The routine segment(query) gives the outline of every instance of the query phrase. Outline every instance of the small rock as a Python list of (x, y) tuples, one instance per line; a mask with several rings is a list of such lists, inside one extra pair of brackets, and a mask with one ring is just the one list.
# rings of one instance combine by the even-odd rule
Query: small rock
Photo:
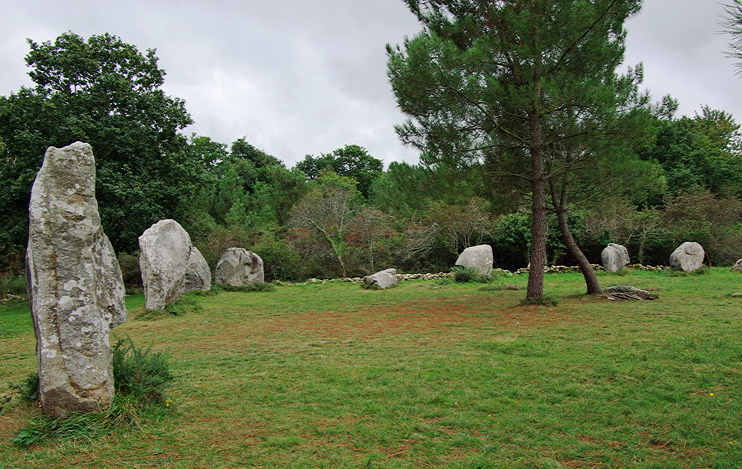
[(363, 278), (363, 282), (367, 285), (372, 287), (381, 289), (385, 289), (397, 284), (396, 269), (391, 268), (376, 273), (372, 275)]

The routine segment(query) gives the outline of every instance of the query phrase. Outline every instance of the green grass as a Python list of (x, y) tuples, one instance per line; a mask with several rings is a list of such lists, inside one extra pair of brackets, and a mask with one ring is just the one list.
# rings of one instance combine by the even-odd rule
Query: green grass
[[(599, 274), (602, 286), (628, 284), (658, 292), (659, 301), (616, 302), (585, 296), (580, 274), (547, 274), (545, 293), (558, 300), (558, 306), (517, 306), (526, 292), (509, 289), (526, 286), (526, 275), (493, 280), (492, 289), (473, 284), (409, 281), (392, 290), (370, 291), (353, 284), (335, 283), (278, 287), (270, 294), (227, 292), (198, 298), (203, 310), (161, 321), (130, 321), (113, 331), (168, 353), (175, 378), (168, 390), (176, 412), (131, 430), (119, 430), (93, 440), (36, 445), (23, 452), (9, 441), (39, 411), (17, 399), (0, 413), (0, 468), (246, 468), (715, 468), (742, 468), (742, 388), (742, 302), (728, 295), (742, 290), (742, 276), (720, 268), (703, 275), (672, 276), (662, 272), (631, 272), (623, 275)], [(35, 368), (35, 342), (27, 310), (13, 304), (0, 307), (0, 325), (11, 332), (0, 337), (0, 396), (5, 382), (20, 382)], [(142, 297), (127, 299), (133, 316), (142, 311)]]

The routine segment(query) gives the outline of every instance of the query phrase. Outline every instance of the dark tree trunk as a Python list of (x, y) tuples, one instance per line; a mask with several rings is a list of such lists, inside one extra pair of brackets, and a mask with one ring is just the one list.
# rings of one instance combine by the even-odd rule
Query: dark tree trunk
[(575, 241), (568, 226), (566, 203), (566, 187), (564, 187), (560, 196), (557, 195), (554, 183), (550, 181), (550, 189), (553, 206), (556, 213), (563, 242), (569, 254), (577, 263), (583, 275), (586, 284), (587, 294), (598, 294), (602, 292), (594, 270), (590, 263)]
[(542, 130), (540, 117), (532, 114), (530, 125), (531, 136), (532, 190), (532, 214), (531, 251), (528, 282), (526, 295), (526, 299), (535, 299), (543, 297), (543, 289), (544, 267), (546, 263), (546, 245), (547, 235), (546, 212), (546, 195), (544, 157), (542, 151)]

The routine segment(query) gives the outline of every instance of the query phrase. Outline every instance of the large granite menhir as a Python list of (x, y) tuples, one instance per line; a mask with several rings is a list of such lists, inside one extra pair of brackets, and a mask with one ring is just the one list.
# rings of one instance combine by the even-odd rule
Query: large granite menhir
[(113, 249), (101, 226), (95, 192), (95, 160), (90, 145), (77, 142), (62, 149), (49, 148), (33, 185), (29, 208), (29, 241), (26, 259), (31, 309), (36, 334), (39, 371), (40, 398), (45, 415), (56, 417), (64, 416), (74, 412), (97, 412), (109, 407), (114, 394), (112, 362), (109, 335), (110, 329), (126, 320), (122, 274)]
[(602, 265), (607, 272), (612, 272), (614, 273), (619, 271), (624, 267), (629, 264), (630, 260), (627, 248), (622, 245), (614, 243), (609, 243), (607, 247), (602, 251), (601, 255)]
[(140, 255), (139, 260), (145, 296), (145, 308), (153, 310), (163, 310), (165, 306), (174, 302), (185, 292), (186, 275), (193, 247), (189, 236), (179, 223), (171, 219), (157, 221), (139, 237)]
[(493, 264), (493, 251), (491, 245), (479, 245), (466, 248), (459, 256), (455, 264), (456, 266), (473, 267), (480, 275), (489, 276), (492, 274)]
[(194, 246), (189, 257), (187, 269), (185, 275), (185, 292), (196, 290), (207, 291), (211, 290), (211, 272), (207, 262), (199, 250)]
[(243, 248), (230, 247), (222, 256), (218, 262), (215, 271), (215, 282), (217, 285), (240, 286), (252, 285), (264, 282), (264, 267), (262, 259), (256, 254)]
[(673, 269), (688, 272), (692, 272), (702, 268), (705, 254), (703, 247), (697, 242), (684, 242), (674, 250), (670, 257), (670, 265)]

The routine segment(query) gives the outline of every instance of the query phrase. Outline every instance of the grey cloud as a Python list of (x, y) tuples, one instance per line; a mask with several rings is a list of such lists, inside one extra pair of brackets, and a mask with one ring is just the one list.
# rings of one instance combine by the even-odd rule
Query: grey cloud
[[(401, 0), (245, 0), (163, 0), (97, 1), (71, 0), (63, 3), (49, 0), (21, 2), (0, 0), (6, 18), (11, 18), (0, 32), (0, 94), (8, 94), (29, 83), (22, 57), (27, 53), (26, 36), (38, 41), (51, 40), (68, 29), (84, 36), (109, 32), (144, 49), (156, 47), (161, 66), (168, 71), (165, 87), (168, 93), (184, 99), (196, 123), (188, 130), (228, 144), (244, 134), (251, 143), (291, 164), (309, 154), (329, 152), (350, 142), (364, 146), (375, 156), (389, 162), (395, 160), (417, 161), (417, 151), (400, 145), (392, 126), (405, 120), (397, 108), (387, 80), (385, 45), (401, 43), (405, 36), (413, 36), (421, 28)], [(680, 100), (684, 114), (693, 114), (703, 103), (738, 114), (742, 110), (734, 68), (721, 52), (726, 41), (717, 22), (724, 7), (710, 0), (646, 0), (644, 10), (628, 24), (629, 31), (626, 63), (645, 62), (645, 85), (656, 99), (669, 92)]]

